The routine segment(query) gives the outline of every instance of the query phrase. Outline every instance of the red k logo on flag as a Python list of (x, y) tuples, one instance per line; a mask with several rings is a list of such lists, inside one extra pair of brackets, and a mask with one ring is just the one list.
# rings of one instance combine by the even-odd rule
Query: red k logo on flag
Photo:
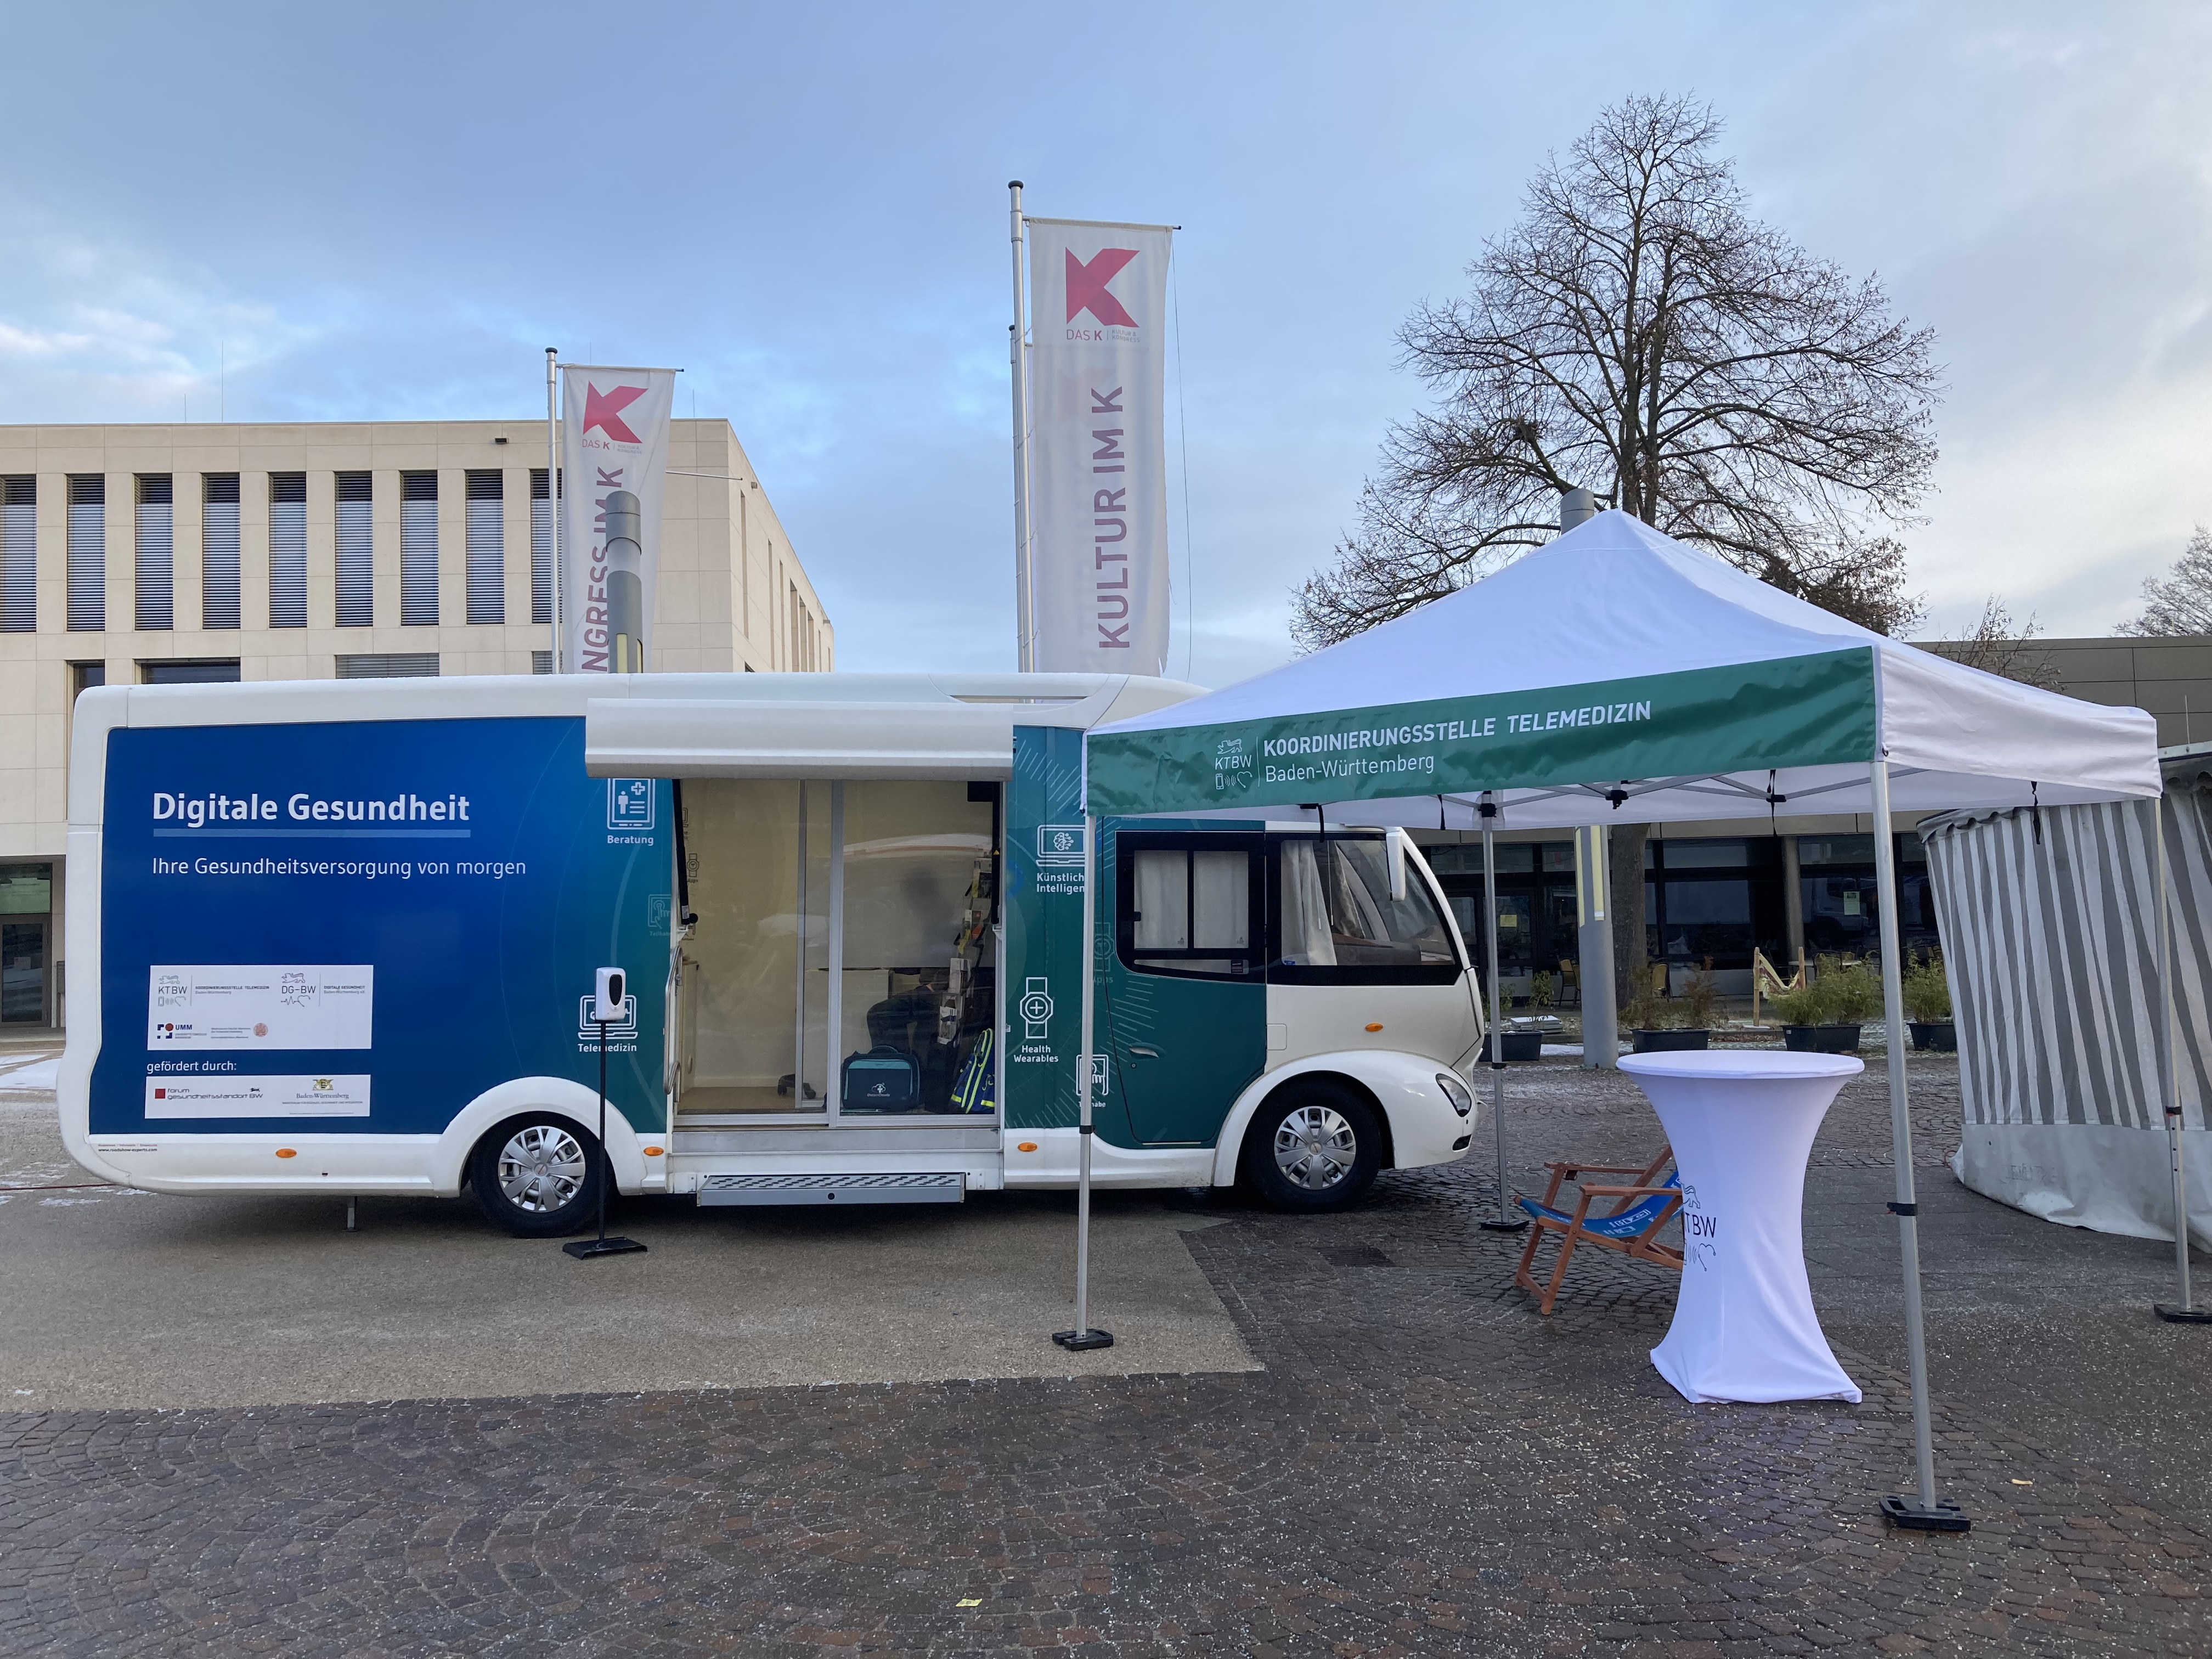
[(1082, 312), (1088, 309), (1101, 324), (1136, 328), (1139, 325), (1106, 285), (1138, 256), (1138, 250), (1112, 247), (1101, 249), (1087, 264), (1079, 260), (1073, 250), (1066, 251), (1066, 320), (1072, 322)]
[(646, 386), (618, 386), (605, 393), (587, 381), (586, 405), (582, 431), (587, 433), (595, 427), (614, 441), (635, 444), (642, 441), (621, 417), (621, 412), (646, 392)]

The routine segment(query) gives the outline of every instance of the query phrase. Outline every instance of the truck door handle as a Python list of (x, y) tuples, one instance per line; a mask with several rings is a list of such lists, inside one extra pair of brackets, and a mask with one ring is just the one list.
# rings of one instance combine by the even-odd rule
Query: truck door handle
[(1147, 1058), (1158, 1058), (1159, 1054), (1157, 1049), (1150, 1048), (1133, 1045), (1128, 1051), (1134, 1056)]

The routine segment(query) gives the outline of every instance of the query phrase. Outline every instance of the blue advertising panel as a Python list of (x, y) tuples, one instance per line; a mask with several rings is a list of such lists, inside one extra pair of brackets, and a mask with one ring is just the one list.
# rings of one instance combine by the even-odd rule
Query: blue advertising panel
[(670, 790), (665, 781), (592, 779), (585, 773), (580, 718), (313, 723), (115, 730), (109, 736), (101, 878), (100, 1049), (90, 1087), (93, 1134), (307, 1132), (436, 1133), (483, 1091), (516, 1078), (553, 1075), (597, 1086), (598, 1030), (586, 1017), (596, 967), (618, 965), (629, 974), (630, 1006), (607, 1034), (609, 1098), (641, 1131), (663, 1125), (662, 1037), (672, 879)]

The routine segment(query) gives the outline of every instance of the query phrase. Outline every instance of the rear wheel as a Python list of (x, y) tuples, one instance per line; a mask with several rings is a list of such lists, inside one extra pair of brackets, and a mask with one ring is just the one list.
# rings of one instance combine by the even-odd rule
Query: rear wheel
[(1266, 1102), (1255, 1114), (1245, 1135), (1243, 1159), (1247, 1181), (1272, 1206), (1290, 1211), (1317, 1212), (1340, 1209), (1355, 1201), (1371, 1187), (1380, 1164), (1382, 1135), (1372, 1106), (1341, 1085), (1317, 1082), (1293, 1085)]
[(605, 1165), (593, 1135), (572, 1121), (549, 1112), (517, 1118), (497, 1126), (479, 1142), (472, 1159), (471, 1186), (488, 1216), (502, 1229), (517, 1237), (549, 1237), (578, 1231), (595, 1213)]

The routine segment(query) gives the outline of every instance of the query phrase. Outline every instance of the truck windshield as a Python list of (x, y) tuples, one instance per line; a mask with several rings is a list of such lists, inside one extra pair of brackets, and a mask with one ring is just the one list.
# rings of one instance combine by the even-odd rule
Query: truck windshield
[(1404, 969), (1457, 972), (1458, 966), (1448, 929), (1428, 884), (1416, 870), (1409, 870), (1405, 898), (1390, 897), (1384, 842), (1378, 839), (1300, 838), (1285, 838), (1280, 858), (1281, 969)]

